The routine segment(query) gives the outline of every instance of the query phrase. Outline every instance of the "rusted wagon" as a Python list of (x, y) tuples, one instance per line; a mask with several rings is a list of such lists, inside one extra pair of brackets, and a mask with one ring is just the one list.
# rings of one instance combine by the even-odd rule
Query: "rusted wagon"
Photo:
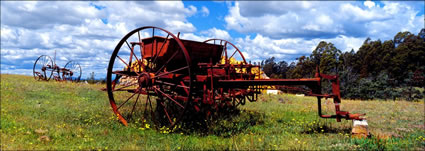
[(56, 65), (55, 61), (52, 60), (50, 56), (45, 55), (41, 55), (35, 62), (33, 68), (33, 75), (36, 80), (40, 80), (49, 81), (52, 77), (57, 81), (63, 81), (65, 80), (70, 81), (77, 82), (80, 80), (82, 71), (80, 66), (77, 62), (73, 61), (71, 61), (67, 62), (64, 68), (60, 68), (60, 67)]
[[(340, 111), (339, 77), (317, 73), (314, 78), (300, 79), (258, 79), (258, 72), (254, 72), (254, 68), (258, 69), (261, 67), (247, 63), (241, 51), (233, 44), (225, 40), (212, 39), (201, 42), (181, 39), (173, 34), (161, 28), (148, 26), (136, 29), (125, 35), (115, 48), (110, 60), (107, 73), (107, 92), (112, 109), (120, 121), (126, 126), (128, 122), (141, 123), (153, 123), (157, 128), (168, 127), (173, 127), (183, 119), (194, 115), (198, 115), (208, 120), (224, 110), (245, 104), (246, 100), (255, 101), (263, 86), (268, 85), (290, 86), (297, 85), (303, 85), (312, 89), (307, 94), (318, 98), (319, 116), (323, 118), (336, 118), (338, 122), (342, 119), (360, 119), (361, 114), (351, 114), (345, 111)], [(321, 109), (321, 98), (333, 98), (335, 105), (336, 115), (323, 115)], [(321, 83), (323, 79), (331, 80), (332, 84), (332, 94), (321, 94)], [(236, 64), (231, 62), (233, 58), (242, 60)], [(127, 79), (125, 83), (123, 79)]]

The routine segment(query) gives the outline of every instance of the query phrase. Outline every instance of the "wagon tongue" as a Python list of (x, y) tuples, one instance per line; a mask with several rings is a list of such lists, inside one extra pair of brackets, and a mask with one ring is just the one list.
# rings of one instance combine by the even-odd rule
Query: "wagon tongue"
[(366, 119), (362, 117), (359, 116), (364, 116), (367, 114), (365, 113), (361, 113), (363, 114), (357, 113), (350, 113), (352, 114), (348, 113), (347, 116), (348, 114), (349, 119), (360, 120)]
[(350, 113), (346, 111), (339, 111), (338, 113), (337, 111), (337, 116), (345, 118), (348, 120), (362, 120), (366, 118), (360, 117), (361, 116), (367, 115), (365, 113), (361, 114), (357, 113)]

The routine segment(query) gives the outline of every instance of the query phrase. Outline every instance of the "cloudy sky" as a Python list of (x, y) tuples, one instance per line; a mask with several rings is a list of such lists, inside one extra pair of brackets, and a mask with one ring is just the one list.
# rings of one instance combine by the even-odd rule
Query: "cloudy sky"
[(97, 78), (105, 77), (110, 56), (115, 46), (124, 35), (135, 28), (143, 26), (154, 26), (161, 27), (174, 33), (181, 32), (181, 38), (202, 41), (211, 38), (217, 38), (229, 40), (242, 50), (247, 60), (258, 61), (274, 56), (279, 60), (284, 60), (290, 62), (302, 55), (309, 55), (321, 40), (334, 43), (336, 47), (343, 51), (357, 50), (366, 38), (386, 40), (392, 39), (395, 34), (400, 31), (409, 31), (416, 34), (424, 27), (424, 1), (411, 1), (407, 2), (389, 1), (349, 1), (343, 2), (321, 1), (270, 1), (264, 2), (242, 1), (238, 2), (152, 1), (122, 2), (96, 1), (97, 2), (75, 1), (58, 2), (50, 1), (33, 2), (29, 1), (1, 1), (1, 73), (32, 75), (32, 67), (36, 59), (41, 55), (53, 56), (56, 50), (56, 64), (62, 67), (70, 60), (78, 61), (81, 65), (83, 70), (83, 78), (87, 78), (91, 72), (95, 72)]

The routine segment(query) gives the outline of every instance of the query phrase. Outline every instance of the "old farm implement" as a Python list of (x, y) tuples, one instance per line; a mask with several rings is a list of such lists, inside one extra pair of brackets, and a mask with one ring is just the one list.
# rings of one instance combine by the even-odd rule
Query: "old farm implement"
[(56, 65), (55, 61), (52, 60), (50, 56), (45, 55), (41, 55), (35, 62), (33, 68), (33, 75), (36, 80), (42, 80), (49, 81), (52, 77), (57, 81), (66, 81), (64, 80), (70, 81), (77, 82), (80, 80), (81, 74), (82, 72), (81, 67), (77, 62), (73, 61), (71, 61), (67, 62), (64, 68), (60, 68), (60, 67)]
[[(241, 51), (233, 44), (225, 40), (212, 39), (201, 42), (180, 39), (178, 34), (177, 36), (161, 28), (148, 26), (136, 29), (125, 35), (115, 48), (110, 59), (107, 74), (107, 91), (111, 107), (121, 122), (126, 126), (128, 122), (141, 123), (147, 122), (154, 124), (157, 128), (166, 127), (173, 127), (182, 120), (191, 116), (198, 115), (206, 121), (225, 110), (245, 104), (246, 100), (251, 101), (256, 101), (261, 89), (266, 85), (289, 86), (301, 85), (311, 89), (307, 95), (317, 96), (319, 116), (323, 118), (336, 118), (337, 122), (343, 119), (355, 119), (360, 120), (363, 114), (353, 114), (340, 110), (341, 98), (339, 88), (339, 81), (337, 76), (316, 73), (315, 78), (297, 79), (258, 79), (259, 75), (259, 66), (247, 63)], [(331, 98), (335, 102), (336, 115), (323, 115), (321, 108), (321, 98)], [(332, 84), (332, 94), (321, 94), (321, 80), (330, 80)], [(241, 60), (236, 64), (231, 62), (232, 58)]]

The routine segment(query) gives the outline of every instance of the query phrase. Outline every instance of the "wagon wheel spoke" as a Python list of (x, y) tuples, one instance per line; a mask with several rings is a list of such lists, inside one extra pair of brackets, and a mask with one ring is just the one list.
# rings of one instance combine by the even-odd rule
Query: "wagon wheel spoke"
[(168, 82), (160, 81), (158, 80), (155, 82), (163, 84), (170, 86), (182, 88), (187, 89), (189, 89), (189, 87), (184, 85), (185, 84), (176, 84)]
[[(147, 93), (144, 103), (142, 102), (141, 101), (142, 106), (141, 109), (143, 109), (142, 116), (140, 117), (141, 121), (142, 124), (146, 124), (149, 123), (145, 120), (149, 120), (148, 116), (152, 117), (150, 118), (154, 123), (155, 121), (155, 115), (154, 115), (155, 113), (151, 102), (150, 95), (151, 97), (150, 93)], [(147, 113), (150, 112), (150, 114)], [(141, 125), (144, 126), (145, 126), (145, 125)]]
[(164, 69), (173, 58), (174, 60), (174, 58), (178, 53), (178, 51), (175, 51), (171, 57), (164, 63), (165, 64), (161, 66), (155, 73), (155, 75), (156, 75)]
[(190, 67), (188, 66), (184, 66), (186, 67), (182, 67), (168, 72), (164, 72), (160, 74), (155, 76), (154, 78), (160, 77), (163, 76), (170, 74), (175, 73), (179, 71), (181, 71), (185, 69), (188, 69)]
[(120, 59), (120, 61), (126, 65), (127, 66), (129, 66), (129, 64), (124, 61), (121, 57), (117, 55), (116, 57)]
[(138, 93), (134, 93), (128, 98), (127, 99), (127, 100), (122, 103), (117, 109), (118, 110), (125, 104), (136, 94)]
[(174, 94), (171, 92), (178, 92), (171, 89), (165, 89), (168, 91), (166, 91), (161, 88), (167, 88), (165, 87), (160, 88), (156, 87), (153, 87), (158, 97), (163, 98), (159, 103), (160, 107), (157, 109), (160, 110), (158, 120), (160, 121), (159, 126), (162, 127), (162, 126), (169, 127), (169, 125), (175, 125), (177, 121), (178, 123), (179, 117), (185, 110), (185, 105), (181, 103), (188, 103), (183, 100), (180, 99), (187, 99), (187, 97), (181, 96), (175, 96), (180, 94)]
[[(131, 86), (138, 85), (138, 83), (131, 83), (133, 84), (129, 84), (116, 89), (111, 90), (114, 91), (120, 91), (125, 90), (123, 91), (128, 91), (128, 88), (127, 90), (123, 89)], [(132, 88), (132, 90), (133, 90), (133, 89)]]
[[(180, 83), (182, 88), (184, 88), (184, 92), (185, 91), (188, 96), (190, 92), (189, 93), (189, 88), (191, 87), (187, 87), (182, 80)], [(179, 85), (178, 84), (178, 86), (179, 86)]]
[(152, 103), (152, 99), (151, 101), (150, 96), (148, 93), (148, 99), (147, 99), (149, 103), (150, 110), (151, 112), (150, 111), (151, 115), (151, 119), (156, 126), (158, 126), (158, 121), (156, 119), (155, 113)]
[[(186, 95), (189, 95), (189, 91), (190, 87), (186, 86), (183, 81), (184, 80), (179, 79), (181, 80), (180, 83), (175, 83), (167, 82), (159, 80), (156, 80), (156, 84), (157, 83), (161, 84), (165, 86), (169, 86), (173, 88), (171, 90), (175, 91), (179, 90), (177, 88), (183, 89)], [(175, 77), (174, 79), (176, 79)]]
[[(155, 40), (154, 38), (155, 34), (155, 28), (152, 28), (152, 34), (151, 38)], [(152, 58), (150, 58), (150, 60), (147, 64), (148, 68), (149, 67), (153, 66), (153, 64), (151, 64)], [(153, 43), (150, 52), (151, 50), (151, 54), (155, 54), (153, 53), (154, 51), (154, 46), (153, 45), (157, 43)], [(146, 50), (144, 51), (148, 51), (150, 50)], [(152, 70), (152, 68), (149, 69)]]
[[(132, 47), (130, 45), (127, 40), (125, 42), (130, 51), (133, 51)], [(132, 56), (131, 54), (130, 56)]]
[(159, 103), (163, 106), (163, 109), (166, 115), (166, 116), (171, 124), (174, 124), (173, 121), (172, 121), (170, 116), (167, 110), (165, 109), (167, 108), (163, 102)]
[[(164, 42), (162, 44), (160, 48), (158, 53), (156, 54), (161, 54), (161, 53), (163, 49), (165, 44), (168, 42), (170, 34), (167, 34), (167, 35)], [(156, 63), (158, 56), (159, 55), (156, 55), (153, 60), (152, 62)]]
[(236, 54), (237, 50), (235, 50), (231, 56), (228, 58), (231, 58)]
[[(130, 66), (127, 62), (123, 61), (125, 60), (123, 59), (119, 56), (117, 54), (117, 59), (118, 57), (120, 61), (126, 65), (127, 69), (127, 71), (130, 71), (132, 67), (133, 66)], [(123, 74), (118, 72), (120, 71), (114, 71), (114, 74)], [(135, 73), (137, 75), (141, 75), (137, 72), (135, 71), (130, 73)], [(131, 55), (130, 57), (130, 65), (131, 63)]]
[(136, 107), (136, 105), (139, 99), (140, 93), (138, 93), (136, 100), (134, 103), (131, 111), (127, 118), (130, 119), (131, 119), (133, 114)]
[(140, 62), (140, 61), (134, 52), (134, 44), (133, 46), (129, 46), (131, 45), (127, 42), (129, 41), (125, 41), (126, 44), (131, 52), (130, 59), (130, 65), (132, 61), (132, 57), (134, 56), (139, 65), (141, 65)]
[[(223, 47), (224, 51), (223, 52), (225, 55), (224, 59), (225, 57), (225, 64), (229, 63), (229, 58), (231, 57), (228, 56), (227, 45), (227, 41), (226, 41)], [(221, 41), (223, 41), (222, 39)]]
[(141, 60), (140, 58), (141, 65), (144, 69), (143, 57), (142, 59), (143, 53), (143, 43), (140, 35), (140, 31), (137, 32), (138, 36), (139, 45), (140, 51)]
[(143, 123), (145, 119), (145, 118), (147, 115), (147, 114), (148, 101), (150, 101), (150, 97), (148, 96), (150, 96), (148, 92), (146, 99), (143, 112), (143, 116), (141, 116), (141, 119)]
[(164, 92), (159, 89), (154, 87), (155, 90), (160, 93), (164, 96), (166, 97), (176, 104), (180, 107), (184, 109), (184, 106), (182, 105), (170, 96)]

